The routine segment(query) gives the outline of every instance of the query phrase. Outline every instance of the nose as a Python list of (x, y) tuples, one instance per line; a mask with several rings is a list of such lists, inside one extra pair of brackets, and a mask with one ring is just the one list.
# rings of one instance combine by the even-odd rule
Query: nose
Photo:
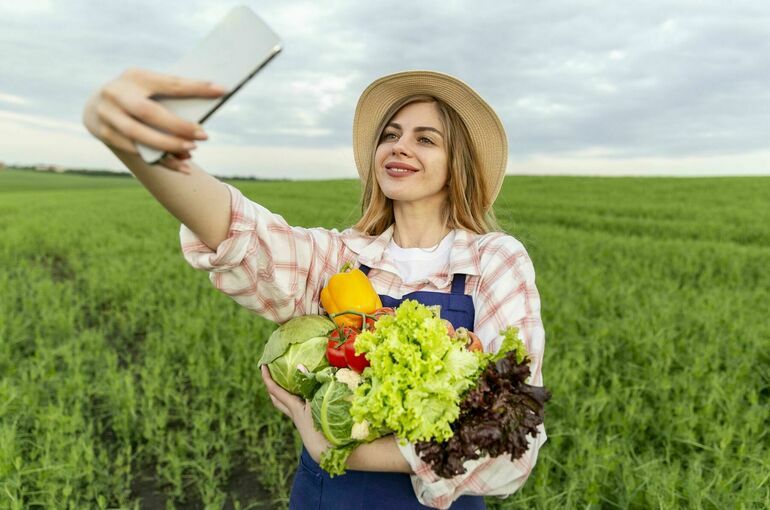
[(402, 136), (392, 145), (392, 152), (394, 155), (397, 154), (411, 155), (411, 150), (405, 140), (406, 137)]

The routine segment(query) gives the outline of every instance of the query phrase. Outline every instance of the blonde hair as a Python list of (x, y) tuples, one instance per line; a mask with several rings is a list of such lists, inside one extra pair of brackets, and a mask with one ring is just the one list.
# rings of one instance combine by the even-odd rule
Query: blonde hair
[[(435, 103), (437, 107), (445, 135), (448, 171), (447, 187), (449, 192), (443, 213), (447, 227), (464, 229), (480, 234), (500, 230), (490, 204), (484, 203), (489, 183), (477, 168), (478, 162), (476, 151), (464, 122), (451, 107), (441, 100), (429, 95), (411, 95), (393, 104), (388, 110), (378, 126), (375, 137), (372, 141), (376, 148), (384, 130), (398, 111), (406, 105), (414, 103)], [(362, 194), (362, 218), (352, 227), (369, 235), (379, 235), (392, 225), (395, 220), (392, 200), (386, 197), (377, 183), (375, 169), (375, 151), (373, 151)]]

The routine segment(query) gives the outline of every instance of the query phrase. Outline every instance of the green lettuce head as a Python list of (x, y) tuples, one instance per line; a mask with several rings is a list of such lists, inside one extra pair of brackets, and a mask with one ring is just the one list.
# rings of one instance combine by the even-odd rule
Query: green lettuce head
[(314, 377), (308, 377), (297, 366), (302, 365), (308, 372), (317, 372), (329, 366), (326, 356), (326, 350), (329, 332), (335, 328), (334, 322), (324, 316), (316, 315), (307, 315), (293, 318), (276, 329), (267, 341), (263, 354), (258, 363), (260, 365), (266, 364), (274, 381), (289, 392), (310, 400), (320, 384)]

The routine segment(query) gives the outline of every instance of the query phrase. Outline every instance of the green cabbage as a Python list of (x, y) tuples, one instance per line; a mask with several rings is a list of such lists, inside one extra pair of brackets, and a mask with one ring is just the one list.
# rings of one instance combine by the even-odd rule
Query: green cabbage
[(316, 429), (323, 433), (332, 446), (321, 454), (320, 466), (332, 476), (344, 474), (348, 456), (361, 442), (369, 442), (383, 435), (383, 432), (369, 427), (368, 422), (354, 423), (350, 411), (351, 403), (353, 399), (354, 389), (361, 381), (360, 376), (352, 370), (343, 368), (338, 370), (331, 367), (309, 376), (316, 379), (323, 384), (316, 392), (311, 403), (311, 409)]
[(326, 356), (327, 336), (330, 331), (335, 328), (335, 324), (329, 319), (323, 316), (315, 315), (295, 317), (277, 328), (269, 338), (258, 364), (266, 364), (274, 381), (289, 392), (310, 400), (320, 384), (315, 378), (306, 376), (302, 371), (298, 369), (298, 365), (302, 365), (310, 372), (317, 372), (329, 366)]
[(351, 434), (353, 422), (350, 412), (351, 401), (353, 397), (353, 393), (347, 384), (337, 380), (332, 370), (318, 372), (316, 379), (323, 384), (316, 392), (311, 403), (312, 416), (317, 429), (321, 431), (332, 446), (341, 446), (353, 441)]
[(316, 378), (324, 384), (316, 391), (311, 403), (311, 410), (315, 426), (325, 437), (331, 443), (332, 447), (323, 452), (320, 461), (320, 466), (332, 476), (340, 475), (345, 472), (347, 458), (359, 442), (352, 439), (351, 432), (353, 421), (350, 412), (351, 401), (353, 397), (353, 392), (347, 384), (338, 380), (333, 373), (335, 369), (331, 368), (316, 374)]

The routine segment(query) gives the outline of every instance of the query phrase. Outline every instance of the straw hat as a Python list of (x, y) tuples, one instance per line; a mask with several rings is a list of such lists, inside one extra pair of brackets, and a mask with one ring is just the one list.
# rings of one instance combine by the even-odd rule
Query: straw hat
[(507, 161), (507, 138), (501, 121), (489, 105), (469, 86), (456, 78), (442, 73), (430, 71), (407, 71), (381, 77), (368, 86), (361, 95), (356, 108), (353, 125), (353, 148), (356, 165), (362, 181), (366, 180), (376, 144), (377, 128), (383, 117), (392, 105), (407, 96), (417, 94), (426, 94), (442, 100), (455, 110), (465, 123), (478, 156), (480, 171), (484, 174), (488, 189), (484, 209), (491, 207), (502, 185)]

